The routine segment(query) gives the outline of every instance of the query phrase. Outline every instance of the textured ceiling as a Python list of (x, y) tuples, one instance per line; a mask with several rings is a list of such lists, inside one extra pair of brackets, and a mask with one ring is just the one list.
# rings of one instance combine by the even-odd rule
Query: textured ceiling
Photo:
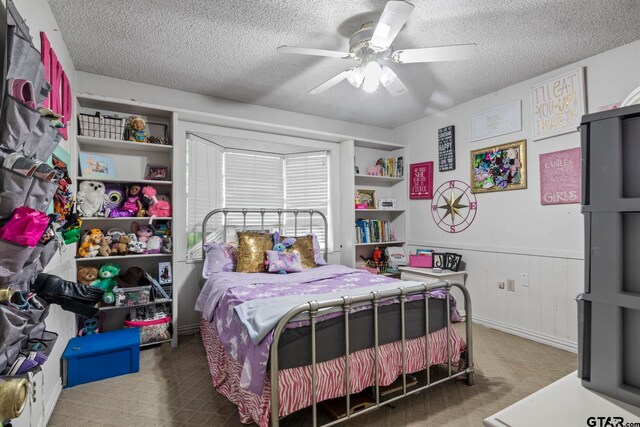
[(638, 0), (414, 0), (416, 9), (394, 43), (396, 49), (471, 43), (478, 44), (476, 59), (463, 62), (392, 65), (409, 89), (407, 94), (394, 99), (382, 88), (370, 95), (344, 81), (321, 95), (307, 95), (307, 91), (343, 70), (352, 66), (355, 61), (294, 55), (278, 54), (275, 48), (284, 44), (347, 51), (349, 37), (362, 23), (377, 19), (386, 2), (382, 0), (243, 0), (135, 0), (48, 0), (77, 70), (254, 104), (360, 123), (393, 128), (435, 111), (441, 110), (621, 45), (640, 39), (640, 5)]

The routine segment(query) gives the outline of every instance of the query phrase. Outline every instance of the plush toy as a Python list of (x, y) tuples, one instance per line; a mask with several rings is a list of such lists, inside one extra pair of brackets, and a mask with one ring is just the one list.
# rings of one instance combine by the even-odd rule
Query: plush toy
[(114, 188), (111, 189), (110, 195), (117, 199), (118, 195), (122, 195), (123, 201), (120, 208), (111, 209), (109, 216), (112, 217), (123, 217), (144, 216), (144, 211), (140, 195), (141, 186), (137, 184), (133, 184), (127, 187), (126, 196), (126, 200), (124, 197), (124, 193), (118, 193), (118, 190)]
[(166, 254), (171, 254), (172, 252), (172, 241), (171, 237), (165, 237), (163, 240), (163, 246), (161, 250), (161, 253)]
[(123, 185), (119, 184), (105, 183), (105, 191), (106, 201), (105, 206), (109, 211), (109, 217), (116, 217), (127, 216), (125, 215), (121, 215), (122, 209), (126, 196), (126, 191)]
[(133, 142), (140, 142), (145, 143), (149, 141), (145, 132), (146, 126), (145, 120), (138, 116), (129, 118), (129, 140)]
[(111, 304), (115, 301), (115, 297), (113, 292), (113, 288), (117, 285), (116, 277), (120, 271), (120, 267), (115, 264), (108, 263), (101, 266), (98, 272), (98, 279), (93, 286), (97, 287), (104, 290), (103, 302), (107, 304)]
[(112, 239), (110, 236), (106, 235), (107, 236), (103, 236), (100, 246), (99, 253), (100, 256), (110, 256), (111, 254), (111, 245)]
[(137, 236), (137, 241), (146, 243), (149, 238), (154, 235), (154, 230), (153, 226), (149, 225), (138, 225), (136, 221), (131, 224), (131, 231)]
[(107, 201), (107, 197), (105, 193), (105, 187), (103, 182), (97, 181), (82, 181), (79, 185), (79, 189), (77, 193), (76, 202), (76, 206), (78, 214), (83, 217), (108, 216), (109, 212), (105, 210), (105, 205)]
[(153, 234), (146, 242), (146, 253), (151, 254), (157, 254), (161, 252), (161, 249), (163, 244), (163, 240), (160, 236), (154, 235)]
[(83, 237), (81, 245), (78, 251), (78, 256), (84, 258), (96, 257), (100, 248), (103, 237), (103, 232), (99, 229), (92, 229)]
[(125, 255), (129, 254), (129, 245), (132, 241), (132, 236), (136, 237), (133, 234), (125, 235), (124, 234), (119, 237), (117, 249), (117, 254), (120, 255)]
[(98, 276), (98, 268), (89, 266), (80, 267), (77, 271), (77, 282), (84, 285), (91, 285), (97, 280)]
[[(275, 231), (273, 235), (274, 245), (272, 250), (282, 252), (284, 252), (286, 249), (294, 244), (296, 240), (295, 238), (287, 238), (280, 242), (280, 236), (278, 231)], [(287, 272), (283, 270), (279, 270), (278, 274), (287, 274)]]
[(130, 253), (139, 254), (143, 254), (146, 250), (146, 242), (143, 242), (138, 240), (136, 235), (132, 233), (131, 233), (127, 235), (129, 237), (130, 241), (128, 244), (128, 249)]
[(149, 202), (149, 207), (147, 212), (149, 216), (164, 217), (171, 217), (171, 205), (168, 196), (162, 195), (157, 195), (156, 189), (150, 186), (145, 186), (142, 190), (143, 195)]

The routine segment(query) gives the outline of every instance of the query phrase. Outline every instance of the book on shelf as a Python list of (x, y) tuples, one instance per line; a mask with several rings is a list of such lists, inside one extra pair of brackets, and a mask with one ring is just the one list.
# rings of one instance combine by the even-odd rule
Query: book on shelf
[(392, 157), (384, 159), (379, 159), (377, 163), (381, 166), (381, 176), (392, 177), (403, 177), (403, 156), (397, 157)]
[(356, 243), (379, 243), (395, 241), (395, 235), (390, 221), (375, 219), (361, 219), (355, 222)]

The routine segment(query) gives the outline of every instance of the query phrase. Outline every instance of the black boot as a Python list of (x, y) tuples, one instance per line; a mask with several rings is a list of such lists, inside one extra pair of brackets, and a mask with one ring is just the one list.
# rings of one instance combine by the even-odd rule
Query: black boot
[(38, 296), (47, 302), (60, 305), (62, 309), (75, 313), (88, 318), (93, 317), (99, 310), (94, 306), (101, 300), (104, 293), (102, 289), (65, 280), (57, 276), (44, 273), (40, 273), (31, 286), (31, 291), (37, 293)]

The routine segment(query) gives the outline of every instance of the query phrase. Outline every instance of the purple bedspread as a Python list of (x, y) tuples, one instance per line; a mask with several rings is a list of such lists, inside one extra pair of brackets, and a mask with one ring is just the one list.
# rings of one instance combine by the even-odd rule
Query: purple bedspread
[[(362, 270), (357, 270), (339, 265), (329, 265), (297, 273), (285, 275), (262, 273), (252, 273), (222, 272), (213, 274), (205, 283), (196, 302), (196, 308), (208, 322), (213, 322), (220, 339), (229, 355), (244, 367), (240, 382), (242, 387), (258, 395), (263, 393), (270, 346), (273, 339), (273, 330), (258, 345), (252, 342), (246, 329), (237, 318), (234, 308), (246, 301), (290, 295), (302, 295), (325, 294), (331, 292), (339, 292), (337, 296), (346, 295), (345, 291), (374, 285), (380, 283), (386, 283), (397, 280), (382, 276), (374, 275)], [(460, 320), (455, 307), (455, 299), (451, 296), (452, 320)], [(304, 321), (290, 322), (289, 327), (298, 327), (308, 323)], [(431, 293), (434, 298), (445, 298), (445, 291)]]

